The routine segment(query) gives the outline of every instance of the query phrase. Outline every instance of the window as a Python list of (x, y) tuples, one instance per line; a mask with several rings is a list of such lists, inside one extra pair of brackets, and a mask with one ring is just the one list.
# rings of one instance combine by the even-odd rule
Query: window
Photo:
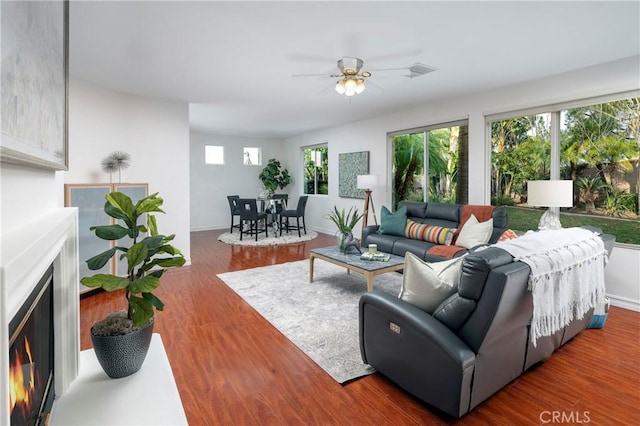
[(391, 169), (393, 186), (392, 199), (392, 206), (395, 211), (399, 202), (403, 200), (425, 202), (423, 201), (457, 203), (465, 203), (467, 199), (467, 190), (468, 184), (466, 179), (468, 167), (467, 153), (468, 149), (468, 128), (465, 122), (448, 123), (404, 131), (394, 132), (389, 135), (393, 152)]
[(224, 165), (224, 146), (215, 146), (205, 145), (205, 164)]
[(243, 165), (262, 165), (261, 148), (257, 147), (243, 147)]
[(492, 205), (509, 205), (510, 227), (520, 230), (537, 229), (539, 219), (545, 209), (534, 209), (527, 206), (527, 181), (541, 179), (560, 179), (573, 181), (574, 195), (573, 208), (561, 208), (561, 223), (566, 227), (589, 225), (602, 228), (604, 232), (615, 235), (618, 243), (640, 244), (640, 223), (638, 201), (640, 181), (639, 173), (640, 153), (640, 100), (637, 96), (618, 99), (575, 103), (543, 108), (530, 114), (521, 114), (508, 117), (489, 118), (492, 152), (491, 156), (492, 168), (491, 185)]
[(311, 147), (303, 148), (304, 180), (304, 194), (319, 194), (328, 195), (328, 144)]

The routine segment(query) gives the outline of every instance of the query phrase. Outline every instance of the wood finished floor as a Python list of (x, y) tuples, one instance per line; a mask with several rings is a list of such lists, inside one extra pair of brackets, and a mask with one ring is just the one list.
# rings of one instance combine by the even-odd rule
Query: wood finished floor
[[(335, 244), (335, 237), (321, 234), (315, 240), (297, 245), (255, 248), (232, 246), (216, 241), (222, 230), (191, 233), (191, 266), (167, 272), (157, 293), (165, 301), (166, 309), (157, 319), (155, 331), (161, 334), (175, 377), (189, 423), (195, 425), (415, 425), (460, 424), (526, 425), (561, 423), (588, 423), (592, 425), (640, 425), (640, 313), (612, 307), (604, 329), (583, 331), (573, 341), (557, 350), (550, 360), (520, 377), (458, 421), (439, 416), (432, 410), (411, 397), (376, 373), (342, 386), (335, 381), (216, 277), (218, 273), (307, 259), (309, 249)], [(82, 350), (91, 347), (88, 330), (93, 322), (112, 310), (123, 307), (123, 294), (97, 293), (81, 300)]]

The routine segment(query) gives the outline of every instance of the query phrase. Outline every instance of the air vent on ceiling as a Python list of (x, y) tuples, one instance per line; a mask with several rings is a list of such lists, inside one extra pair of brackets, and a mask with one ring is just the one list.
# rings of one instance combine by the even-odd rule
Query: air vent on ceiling
[(437, 68), (428, 66), (420, 63), (416, 63), (408, 67), (410, 74), (405, 77), (407, 77), (412, 79), (423, 75), (437, 70)]

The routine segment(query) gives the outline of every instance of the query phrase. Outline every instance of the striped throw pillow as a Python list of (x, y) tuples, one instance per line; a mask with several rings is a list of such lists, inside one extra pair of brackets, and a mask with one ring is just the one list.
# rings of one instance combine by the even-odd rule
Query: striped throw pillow
[(456, 229), (417, 223), (409, 219), (407, 222), (405, 229), (405, 235), (407, 238), (421, 240), (443, 245), (451, 245)]

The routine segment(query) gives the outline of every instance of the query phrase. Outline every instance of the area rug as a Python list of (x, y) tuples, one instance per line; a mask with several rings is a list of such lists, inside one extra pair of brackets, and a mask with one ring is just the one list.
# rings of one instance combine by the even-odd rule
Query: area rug
[[(220, 274), (218, 277), (338, 382), (343, 383), (373, 373), (375, 369), (363, 363), (360, 355), (359, 338), (358, 305), (361, 295), (366, 292), (366, 281), (364, 276), (354, 272), (347, 274), (344, 268), (316, 259), (314, 266), (314, 283), (309, 283), (309, 261), (307, 260)], [(401, 289), (402, 274), (393, 272), (376, 276), (375, 289), (397, 295)]]
[(258, 242), (255, 241), (255, 236), (251, 236), (245, 235), (241, 241), (239, 237), (239, 231), (235, 231), (234, 233), (224, 233), (219, 236), (218, 240), (225, 243), (234, 245), (251, 246), (268, 246), (290, 244), (294, 244), (315, 239), (319, 235), (313, 231), (308, 231), (306, 235), (303, 233), (299, 238), (296, 231), (288, 234), (284, 233), (282, 236), (275, 237), (272, 230), (270, 230), (267, 238), (264, 233), (258, 234)]

